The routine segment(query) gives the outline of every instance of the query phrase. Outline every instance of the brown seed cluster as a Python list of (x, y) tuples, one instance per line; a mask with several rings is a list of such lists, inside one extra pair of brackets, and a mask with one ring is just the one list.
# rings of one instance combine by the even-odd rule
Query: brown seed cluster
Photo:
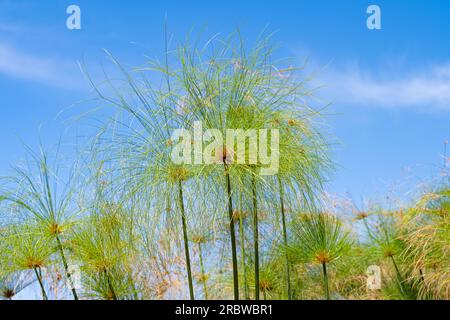
[(60, 225), (56, 223), (54, 223), (49, 226), (49, 231), (51, 235), (58, 235), (62, 233), (62, 229)]
[(365, 212), (359, 212), (356, 216), (356, 220), (363, 220), (367, 218), (368, 216), (369, 215)]
[(15, 295), (15, 294), (14, 290), (10, 289), (4, 289), (1, 293), (1, 294), (4, 298), (9, 299), (13, 298)]
[(183, 181), (187, 180), (188, 176), (188, 172), (185, 168), (181, 167), (175, 167), (171, 169), (169, 173), (169, 176), (172, 181)]
[(383, 253), (384, 257), (393, 257), (395, 253), (393, 249), (387, 248), (389, 249), (385, 249)]
[(247, 216), (247, 212), (245, 211), (239, 210), (235, 210), (233, 213), (233, 219), (234, 221), (238, 221), (242, 218), (243, 220)]
[(192, 237), (192, 241), (195, 243), (199, 244), (207, 242), (206, 241), (206, 237), (201, 235), (196, 235)]
[(271, 291), (273, 288), (273, 286), (270, 280), (264, 279), (262, 280), (260, 280), (260, 290), (263, 291), (268, 292), (266, 291)]
[(330, 255), (326, 252), (322, 251), (324, 252), (318, 252), (315, 256), (315, 260), (322, 264), (327, 263), (328, 263), (332, 260), (331, 259)]
[(36, 259), (36, 258), (31, 257), (26, 261), (25, 266), (29, 269), (33, 269), (40, 268), (44, 266), (44, 261), (40, 259)]

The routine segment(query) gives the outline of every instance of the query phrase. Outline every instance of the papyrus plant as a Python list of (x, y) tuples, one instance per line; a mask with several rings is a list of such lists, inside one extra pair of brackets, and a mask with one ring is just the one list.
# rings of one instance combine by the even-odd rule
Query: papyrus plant
[[(63, 161), (57, 155), (51, 158), (45, 150), (41, 147), (39, 151), (35, 152), (28, 148), (29, 158), (25, 165), (14, 167), (14, 175), (5, 178), (5, 187), (0, 194), (0, 200), (14, 207), (18, 214), (13, 219), (34, 225), (42, 228), (39, 232), (51, 240), (57, 250), (68, 281), (72, 282), (67, 255), (65, 251), (65, 236), (70, 230), (79, 212), (72, 202), (75, 190), (75, 170), (71, 168), (64, 168), (59, 162)], [(76, 290), (72, 284), (71, 291), (74, 299), (79, 300)], [(51, 159), (56, 162), (52, 167), (50, 163)]]
[(322, 267), (323, 277), (324, 296), (326, 300), (330, 300), (331, 296), (329, 286), (329, 279), (328, 266), (335, 261), (339, 259), (348, 252), (352, 243), (350, 235), (341, 221), (336, 217), (330, 214), (324, 213), (312, 213), (308, 214), (300, 214), (294, 222), (292, 229), (294, 237), (287, 249), (290, 254), (301, 261), (308, 263), (318, 264)]
[(49, 298), (45, 284), (45, 270), (52, 262), (51, 258), (57, 249), (56, 245), (50, 245), (52, 237), (42, 231), (42, 226), (32, 222), (24, 224), (16, 224), (8, 226), (4, 239), (4, 252), (8, 259), (7, 271), (12, 272), (32, 272), (39, 286), (43, 300), (48, 300)]
[[(239, 36), (234, 35), (227, 39), (212, 39), (202, 48), (192, 47), (188, 44), (178, 50), (179, 69), (167, 71), (167, 75), (174, 79), (173, 91), (177, 100), (182, 102), (183, 112), (187, 128), (194, 121), (201, 122), (205, 130), (212, 129), (220, 131), (222, 136), (226, 136), (229, 129), (254, 130), (280, 130), (280, 146), (268, 146), (268, 154), (273, 155), (278, 154), (275, 173), (279, 174), (275, 186), (279, 191), (282, 207), (284, 203), (283, 184), (299, 194), (306, 205), (311, 206), (320, 192), (323, 179), (323, 171), (329, 167), (329, 161), (326, 154), (327, 146), (313, 124), (314, 120), (319, 117), (319, 112), (309, 107), (304, 101), (311, 93), (305, 88), (305, 81), (295, 77), (296, 68), (281, 69), (277, 67), (269, 37), (263, 37), (253, 46), (247, 47)], [(236, 163), (236, 156), (239, 152), (239, 147), (226, 143), (215, 151), (217, 163), (205, 169), (209, 171), (213, 185), (224, 190), (227, 200), (228, 218), (230, 222), (230, 234), (235, 300), (239, 297), (238, 260), (234, 214), (237, 209), (235, 204), (242, 193), (250, 200), (253, 225), (253, 236), (255, 296), (259, 300), (259, 236), (258, 215), (260, 194), (273, 186), (274, 180), (261, 175), (262, 169), (267, 166), (259, 157), (255, 163), (250, 163), (250, 159), (254, 158), (250, 146), (254, 141), (246, 141), (245, 152), (247, 163)], [(281, 209), (284, 223), (283, 232), (287, 241), (285, 212)]]

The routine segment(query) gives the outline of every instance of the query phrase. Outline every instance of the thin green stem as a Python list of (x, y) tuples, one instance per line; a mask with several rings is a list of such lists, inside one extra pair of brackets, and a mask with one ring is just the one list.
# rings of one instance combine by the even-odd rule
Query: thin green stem
[(228, 165), (226, 163), (226, 159), (224, 159), (224, 164), (226, 180), (227, 187), (228, 205), (228, 209), (230, 225), (230, 233), (232, 256), (233, 279), (234, 295), (234, 300), (239, 300), (239, 287), (238, 266), (237, 254), (236, 241), (235, 228), (233, 216), (233, 206), (231, 188), (231, 184), (230, 177), (228, 169)]
[(330, 297), (329, 288), (328, 279), (327, 268), (326, 263), (322, 263), (323, 269), (324, 284), (325, 298), (327, 300), (331, 300)]
[(400, 281), (403, 281), (403, 278), (399, 269), (393, 256), (391, 255), (390, 257), (394, 267), (396, 271), (397, 276)]
[[(277, 176), (278, 180), (280, 196), (280, 207), (281, 211), (282, 223), (283, 238), (285, 247), (289, 246), (288, 245), (287, 233), (286, 220), (285, 212), (284, 197), (284, 191), (280, 176)], [(286, 276), (287, 292), (288, 300), (292, 300), (292, 293), (290, 275), (290, 266), (289, 255), (287, 251), (286, 251), (285, 255), (286, 263), (285, 270), (286, 268)]]
[(184, 202), (183, 189), (181, 180), (180, 179), (178, 184), (179, 194), (179, 198), (181, 214), (182, 222), (183, 238), (184, 242), (185, 256), (187, 270), (189, 290), (191, 300), (195, 300), (193, 282), (192, 276), (190, 256), (189, 247), (186, 218), (185, 211)]
[(68, 280), (71, 287), (72, 294), (74, 298), (74, 300), (79, 300), (73, 281), (73, 280), (69, 271), (68, 264), (66, 259), (61, 241), (58, 235), (56, 235), (56, 240), (58, 249), (60, 253), (63, 264), (66, 274), (66, 276)]
[(256, 185), (256, 179), (255, 175), (252, 175), (252, 187), (253, 209), (253, 218), (254, 240), (254, 263), (255, 263), (254, 267), (255, 277), (255, 300), (260, 300), (260, 290), (259, 259), (259, 241), (258, 218), (258, 209)]
[(397, 274), (397, 278), (399, 283), (403, 290), (404, 289), (405, 289), (403, 285), (404, 280), (399, 268), (398, 267), (396, 262), (395, 261), (394, 256), (390, 256), (392, 263), (394, 266), (396, 274)]
[[(43, 299), (44, 300), (48, 300), (48, 296), (47, 295), (43, 284), (42, 277), (40, 270), (40, 268), (39, 268), (34, 267), (33, 269), (35, 273), (37, 279), (40, 286)], [(39, 271), (37, 270), (39, 269)]]
[(202, 280), (204, 291), (205, 300), (209, 300), (208, 291), (206, 280), (206, 275), (203, 258), (202, 249), (201, 243), (199, 242), (198, 244), (199, 256), (201, 271)]
[(390, 258), (392, 262), (396, 272), (397, 278), (398, 283), (401, 289), (404, 293), (407, 293), (408, 290), (405, 286), (405, 282), (403, 277), (398, 267), (394, 257), (391, 254)]
[(246, 300), (250, 300), (249, 293), (246, 262), (245, 237), (243, 218), (242, 213), (239, 217), (239, 230), (240, 234), (241, 250), (242, 262), (242, 266), (244, 281), (244, 295)]

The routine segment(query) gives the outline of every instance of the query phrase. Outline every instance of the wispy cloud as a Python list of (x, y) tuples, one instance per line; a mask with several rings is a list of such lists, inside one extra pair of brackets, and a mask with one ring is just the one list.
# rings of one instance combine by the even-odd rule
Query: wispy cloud
[(444, 63), (419, 72), (402, 75), (391, 73), (381, 77), (377, 76), (372, 72), (364, 70), (357, 66), (347, 68), (342, 71), (333, 70), (325, 73), (325, 79), (321, 79), (326, 83), (328, 89), (338, 102), (342, 103), (356, 105), (389, 108), (413, 108), (431, 112), (438, 111), (450, 111), (450, 63)]
[(76, 60), (72, 62), (59, 59), (44, 57), (28, 53), (6, 43), (0, 42), (0, 73), (10, 77), (28, 80), (47, 85), (61, 87), (76, 89), (80, 87), (80, 80), (82, 78), (78, 69)]

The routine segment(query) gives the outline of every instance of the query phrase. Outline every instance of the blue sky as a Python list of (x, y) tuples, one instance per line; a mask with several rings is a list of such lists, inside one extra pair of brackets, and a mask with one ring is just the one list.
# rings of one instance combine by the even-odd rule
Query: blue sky
[[(62, 0), (44, 1), (0, 0), (0, 175), (7, 174), (8, 166), (24, 156), (22, 141), (33, 146), (37, 144), (39, 135), (47, 146), (56, 143), (61, 135), (70, 140), (74, 133), (83, 134), (83, 125), (75, 124), (68, 129), (64, 123), (75, 110), (57, 117), (60, 111), (89, 96), (89, 89), (78, 68), (77, 61), (82, 60), (94, 70), (101, 64), (109, 64), (102, 50), (107, 49), (129, 66), (142, 65), (145, 54), (156, 58), (164, 53), (164, 22), (166, 14), (170, 32), (174, 37), (174, 42), (184, 39), (192, 29), (209, 36), (219, 33), (225, 35), (239, 27), (249, 41), (254, 40), (264, 27), (277, 32), (275, 39), (279, 47), (279, 55), (298, 59), (300, 65), (308, 57), (308, 70), (319, 70), (313, 82), (324, 87), (318, 94), (323, 102), (333, 102), (328, 112), (334, 114), (327, 119), (329, 130), (339, 141), (333, 156), (339, 167), (328, 186), (329, 192), (350, 193), (355, 201), (378, 194), (388, 193), (393, 185), (405, 191), (414, 189), (419, 181), (426, 181), (437, 175), (442, 164), (443, 143), (450, 134), (450, 1), (428, 1), (323, 1), (163, 1), (102, 1)], [(379, 4), (382, 14), (382, 30), (368, 30), (366, 26), (366, 8), (371, 4)], [(66, 27), (66, 8), (73, 3), (79, 5), (82, 13), (82, 29), (70, 31)]]

